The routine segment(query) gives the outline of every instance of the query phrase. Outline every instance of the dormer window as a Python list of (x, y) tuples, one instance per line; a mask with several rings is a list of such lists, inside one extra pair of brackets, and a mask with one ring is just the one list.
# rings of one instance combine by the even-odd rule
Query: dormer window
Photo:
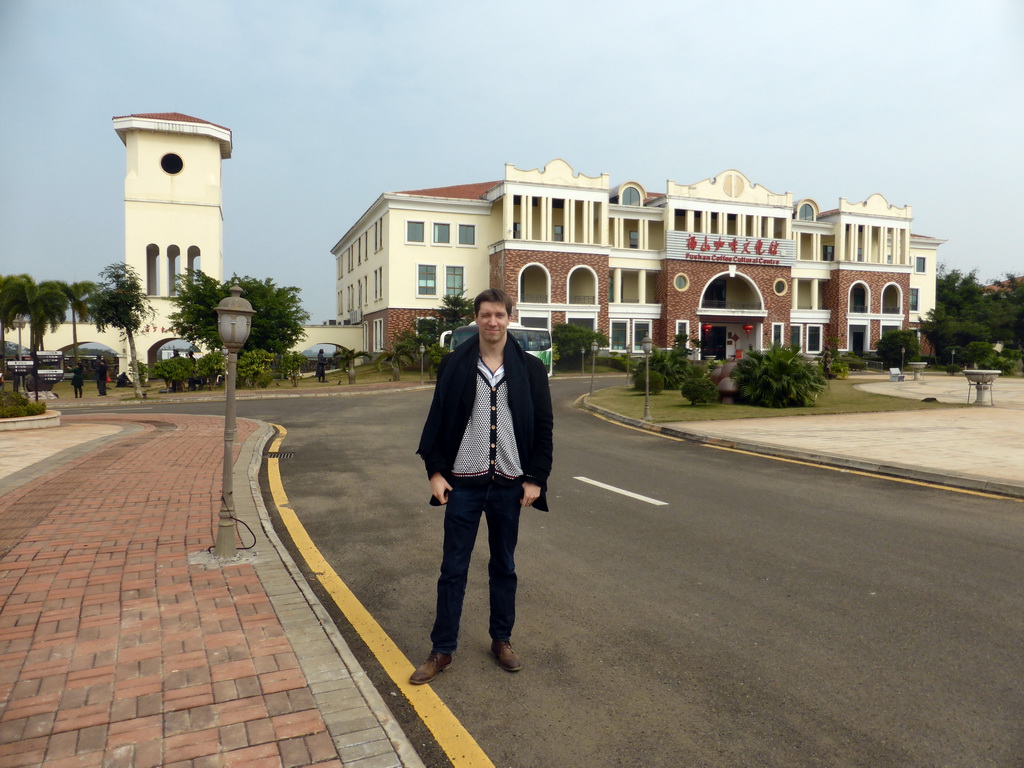
[(620, 201), (622, 205), (640, 206), (640, 192), (634, 187), (627, 187), (622, 192)]
[(799, 220), (804, 221), (815, 221), (815, 212), (812, 205), (805, 203), (799, 208)]

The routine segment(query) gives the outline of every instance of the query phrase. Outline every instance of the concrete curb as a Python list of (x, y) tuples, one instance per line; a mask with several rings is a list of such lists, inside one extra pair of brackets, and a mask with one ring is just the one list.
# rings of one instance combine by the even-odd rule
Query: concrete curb
[(647, 423), (585, 402), (588, 394), (579, 396), (574, 405), (600, 415), (606, 419), (655, 433), (663, 434), (693, 442), (780, 458), (790, 459), (823, 466), (874, 473), (906, 480), (925, 482), (937, 485), (1024, 499), (1024, 486), (966, 473), (938, 472), (907, 464), (888, 463), (882, 464), (840, 454), (830, 454), (811, 452), (785, 446), (716, 437), (699, 432)]
[(60, 426), (60, 422), (61, 412), (56, 410), (48, 410), (42, 414), (29, 416), (5, 418), (0, 420), (0, 432), (51, 428)]
[[(404, 768), (426, 768), (373, 683), (361, 666), (335, 625), (334, 621), (310, 587), (298, 566), (274, 528), (259, 485), (259, 474), (263, 461), (263, 449), (276, 433), (273, 427), (265, 422), (254, 420), (261, 427), (247, 442), (246, 449), (251, 444), (251, 457), (241, 470), (243, 456), (236, 465), (236, 485), (246, 481), (263, 532), (299, 592), (337, 654), (368, 708), (383, 730), (400, 763)], [(324, 715), (331, 735), (337, 744), (346, 735), (333, 732), (331, 714), (337, 707), (336, 696), (331, 695), (335, 691), (322, 691), (314, 684), (322, 675), (322, 670), (300, 654), (299, 660), (313, 691), (314, 697)], [(280, 596), (271, 594), (276, 609)]]

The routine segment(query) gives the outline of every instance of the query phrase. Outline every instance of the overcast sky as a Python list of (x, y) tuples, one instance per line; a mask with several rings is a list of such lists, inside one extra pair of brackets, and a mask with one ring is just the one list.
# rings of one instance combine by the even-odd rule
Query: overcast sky
[(38, 279), (93, 280), (104, 266), (123, 259), (124, 149), (110, 123), (119, 114), (178, 111), (231, 128), (235, 147), (223, 175), (225, 270), (299, 287), (316, 324), (334, 316), (334, 261), (329, 249), (382, 192), (501, 179), (506, 161), (529, 170), (560, 156), (589, 177), (608, 172), (612, 185), (635, 179), (652, 191), (664, 191), (666, 179), (691, 184), (733, 167), (771, 191), (815, 198), (825, 209), (879, 192), (892, 204), (913, 206), (915, 232), (950, 240), (940, 250), (940, 261), (988, 280), (1024, 270), (1020, 225), (1024, 215), (1024, 4), (1020, 0), (829, 2), (792, 0), (606, 2), (602, 0), (520, 0), (516, 2), (300, 0), (290, 2), (179, 0), (175, 2), (0, 0), (0, 273), (28, 272)]

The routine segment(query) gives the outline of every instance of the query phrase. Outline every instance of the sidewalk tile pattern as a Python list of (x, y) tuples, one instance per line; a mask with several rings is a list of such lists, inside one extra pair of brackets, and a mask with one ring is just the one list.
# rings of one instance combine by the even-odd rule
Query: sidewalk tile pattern
[[(211, 546), (219, 503), (223, 421), (212, 417), (162, 417), (148, 414), (144, 423), (137, 417), (103, 416), (105, 422), (124, 418), (144, 427), (0, 498), (0, 531), (18, 525), (26, 530), (0, 561), (0, 766), (95, 766), (342, 766), (341, 762), (289, 640), (251, 563), (212, 569), (189, 565), (188, 555)], [(239, 444), (255, 426), (240, 420)]]

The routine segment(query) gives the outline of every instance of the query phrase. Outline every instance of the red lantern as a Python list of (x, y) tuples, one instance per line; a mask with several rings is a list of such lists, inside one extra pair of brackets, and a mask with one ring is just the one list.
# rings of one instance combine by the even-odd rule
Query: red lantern
[(744, 330), (749, 338), (749, 333), (753, 330), (754, 326), (751, 324), (746, 324), (742, 326), (743, 330)]
[(702, 326), (702, 330), (706, 333), (710, 332), (711, 329), (712, 331), (713, 325), (711, 324), (705, 324), (703, 325)]

